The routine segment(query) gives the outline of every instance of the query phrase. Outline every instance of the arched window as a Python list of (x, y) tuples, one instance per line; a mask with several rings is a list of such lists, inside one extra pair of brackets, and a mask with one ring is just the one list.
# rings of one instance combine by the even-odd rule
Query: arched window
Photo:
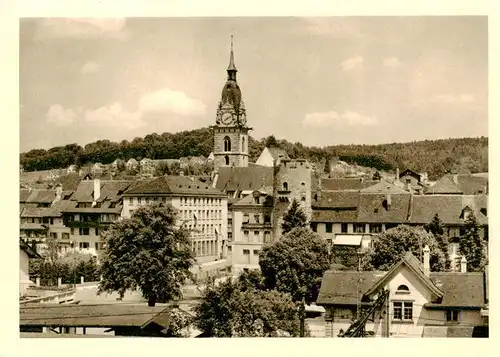
[(229, 137), (227, 135), (224, 139), (224, 151), (228, 152), (231, 151), (231, 141)]
[(283, 189), (284, 191), (288, 191), (288, 183), (287, 182), (283, 182)]
[(245, 138), (243, 135), (242, 140), (242, 144), (241, 149), (244, 153), (245, 149)]
[(226, 154), (225, 159), (225, 165), (229, 165), (229, 158)]
[(399, 286), (398, 287), (396, 293), (403, 294), (409, 294), (410, 291), (407, 285), (401, 285)]

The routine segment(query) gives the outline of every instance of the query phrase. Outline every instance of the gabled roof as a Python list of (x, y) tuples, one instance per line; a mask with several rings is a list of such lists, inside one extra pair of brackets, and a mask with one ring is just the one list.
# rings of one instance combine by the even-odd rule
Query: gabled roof
[(483, 175), (463, 174), (452, 175), (450, 174), (442, 177), (426, 192), (429, 194), (463, 194), (467, 195), (482, 194), (486, 194), (488, 190), (488, 177)]
[(400, 173), (398, 179), (404, 176), (408, 176), (406, 175), (412, 176), (418, 179), (419, 180), (421, 179), (421, 175), (418, 173), (409, 169), (407, 169)]
[(20, 192), (20, 202), (22, 203), (26, 202), (31, 203), (52, 203), (56, 197), (56, 190), (45, 190), (41, 189), (25, 190), (21, 189)]
[(233, 207), (244, 206), (249, 206), (262, 207), (265, 200), (269, 195), (263, 192), (259, 191), (260, 195), (259, 199), (259, 203), (255, 203), (254, 197), (253, 194), (249, 194), (233, 203)]
[(364, 294), (368, 296), (375, 294), (380, 288), (384, 286), (393, 275), (404, 265), (418, 277), (424, 285), (438, 297), (443, 297), (443, 293), (432, 281), (429, 277), (424, 274), (423, 265), (411, 252), (407, 252), (400, 261), (394, 264), (384, 276), (375, 284), (369, 289)]
[(237, 191), (259, 189), (264, 186), (273, 186), (273, 167), (257, 166), (253, 166), (251, 167), (223, 167), (219, 168), (219, 176), (216, 184), (216, 188), (223, 191)]
[(352, 223), (357, 221), (357, 213), (356, 209), (340, 209), (318, 210), (317, 209), (312, 211), (311, 222), (321, 222), (342, 223)]
[(225, 196), (221, 191), (206, 184), (197, 179), (184, 176), (164, 176), (141, 183), (125, 192), (125, 195), (158, 194), (186, 194), (209, 195)]
[(272, 147), (267, 147), (268, 150), (273, 158), (273, 160), (284, 159), (289, 159), (289, 157), (286, 151), (285, 150), (278, 147), (270, 146)]

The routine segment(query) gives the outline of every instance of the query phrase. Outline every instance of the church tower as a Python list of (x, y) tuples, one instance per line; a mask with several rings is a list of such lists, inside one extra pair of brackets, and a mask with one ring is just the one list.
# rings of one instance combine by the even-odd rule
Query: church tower
[(252, 129), (247, 126), (246, 112), (241, 92), (236, 79), (237, 71), (234, 61), (233, 44), (233, 38), (231, 35), (231, 48), (229, 65), (227, 69), (227, 80), (222, 90), (221, 97), (217, 108), (216, 119), (216, 123), (212, 128), (214, 132), (214, 147), (213, 151), (214, 157), (214, 167), (217, 172), (219, 167), (227, 166), (238, 167), (248, 167), (248, 132)]

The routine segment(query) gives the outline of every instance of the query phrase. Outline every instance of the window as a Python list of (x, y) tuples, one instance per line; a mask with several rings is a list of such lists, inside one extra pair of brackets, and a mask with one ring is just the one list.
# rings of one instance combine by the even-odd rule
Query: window
[(410, 291), (408, 287), (409, 286), (404, 285), (400, 285), (397, 289), (396, 294), (409, 294), (410, 292)]
[(95, 249), (96, 251), (99, 250), (99, 243), (97, 242), (95, 242)]
[(232, 252), (232, 247), (230, 246), (227, 247), (227, 252), (230, 253)]
[(259, 231), (254, 231), (254, 235), (257, 236), (259, 235)]
[(348, 224), (346, 223), (342, 223), (341, 226), (341, 233), (348, 233)]
[(232, 232), (228, 232), (227, 235), (228, 241), (232, 241)]
[(314, 231), (312, 232), (317, 232), (317, 223), (311, 223), (311, 229)]
[(271, 232), (267, 231), (265, 231), (264, 234), (264, 243), (271, 243)]
[(95, 235), (98, 236), (99, 234), (99, 230), (96, 226), (95, 231)]
[(246, 230), (242, 233), (244, 233), (244, 240), (247, 241), (248, 241), (249, 237), (249, 231)]
[(250, 254), (250, 250), (246, 249), (243, 250), (243, 255), (249, 255)]
[(331, 223), (327, 223), (325, 224), (326, 226), (326, 233), (332, 233), (333, 229), (333, 224)]
[(56, 239), (57, 239), (57, 233), (50, 233), (50, 237)]
[(411, 179), (409, 178), (406, 179), (406, 184), (411, 184)]
[(227, 136), (226, 136), (223, 141), (224, 149), (225, 152), (230, 152), (231, 150), (231, 141), (229, 137)]
[(132, 205), (133, 205), (133, 199), (131, 196), (129, 199), (129, 204)]
[(138, 199), (138, 203), (139, 205), (142, 204), (142, 197), (139, 197)]
[(446, 316), (446, 322), (458, 322), (459, 318), (458, 320), (459, 311), (455, 310), (449, 310), (445, 312)]
[(62, 233), (62, 239), (69, 239), (69, 233)]
[(288, 188), (288, 183), (287, 182), (283, 182), (283, 189), (284, 191), (288, 191), (289, 187)]
[(89, 235), (89, 228), (87, 227), (85, 228), (79, 228), (79, 235)]
[(264, 223), (269, 223), (271, 222), (271, 218), (270, 215), (266, 214), (264, 216)]
[(243, 216), (243, 223), (248, 223), (249, 221), (249, 214), (247, 213), (246, 212)]
[(411, 321), (413, 317), (413, 302), (405, 301), (397, 301), (393, 302), (393, 320), (407, 321)]
[(306, 197), (304, 196), (302, 196), (301, 199), (302, 202), (305, 202), (306, 201)]
[(260, 223), (260, 215), (258, 214), (254, 214), (254, 219), (255, 223)]
[(88, 249), (89, 247), (89, 243), (87, 242), (79, 242), (79, 248), (82, 249)]
[(259, 254), (259, 250), (253, 250), (253, 255), (258, 256)]
[(380, 224), (370, 224), (370, 233), (381, 233), (382, 231), (382, 225)]
[(244, 147), (245, 149), (245, 138), (243, 135), (242, 140), (241, 151), (245, 152), (243, 151), (245, 151)]
[(355, 223), (354, 228), (355, 233), (365, 233), (365, 224), (356, 224)]
[(229, 165), (230, 163), (229, 157), (226, 155), (225, 158), (225, 165)]

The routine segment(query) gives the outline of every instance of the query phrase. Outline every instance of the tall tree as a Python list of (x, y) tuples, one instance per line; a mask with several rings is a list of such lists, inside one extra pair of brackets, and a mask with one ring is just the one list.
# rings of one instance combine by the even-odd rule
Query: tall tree
[(297, 200), (294, 198), (288, 211), (283, 215), (282, 229), (283, 235), (289, 232), (295, 228), (300, 228), (307, 227), (308, 223), (307, 221), (307, 217), (301, 208)]
[(446, 259), (438, 244), (433, 234), (427, 233), (422, 227), (413, 227), (401, 225), (394, 228), (390, 229), (379, 235), (373, 241), (373, 245), (362, 258), (362, 266), (363, 270), (388, 270), (391, 266), (402, 258), (406, 252), (411, 251), (417, 258), (422, 259), (423, 255), (423, 249), (427, 244), (430, 249), (430, 267), (432, 271), (446, 271)]
[(299, 327), (297, 304), (293, 303), (289, 295), (275, 291), (268, 291), (256, 290), (246, 283), (228, 279), (216, 285), (212, 284), (208, 285), (203, 294), (203, 301), (195, 307), (195, 324), (207, 335), (213, 337), (277, 337), (282, 333), (286, 333), (292, 336), (297, 336)]
[(450, 270), (451, 262), (448, 251), (448, 246), (449, 242), (445, 234), (444, 227), (443, 223), (437, 212), (433, 218), (431, 222), (428, 223), (425, 227), (426, 231), (433, 234), (436, 240), (441, 251), (442, 251), (445, 258), (445, 270)]
[(307, 228), (296, 228), (281, 237), (278, 241), (268, 246), (264, 246), (259, 256), (259, 263), (266, 288), (271, 289), (275, 289), (281, 292), (290, 293), (294, 301), (300, 301), (304, 299), (307, 303), (316, 301), (319, 289), (324, 272), (330, 268), (330, 259), (326, 242), (318, 235)]
[(100, 283), (99, 292), (108, 292), (117, 291), (122, 297), (126, 290), (140, 288), (149, 305), (154, 306), (156, 302), (163, 302), (182, 297), (182, 287), (186, 280), (191, 277), (190, 269), (194, 261), (191, 252), (191, 246), (187, 229), (176, 227), (176, 210), (170, 205), (161, 205), (144, 206), (134, 211), (131, 218), (113, 223), (108, 231), (103, 235), (106, 246), (101, 265), (101, 272), (103, 279)]
[(461, 235), (459, 239), (459, 252), (467, 258), (467, 269), (470, 271), (481, 271), (487, 263), (486, 250), (486, 243), (481, 235), (479, 231), (479, 226), (476, 218), (473, 212), (471, 211), (465, 222), (464, 229), (464, 234)]

